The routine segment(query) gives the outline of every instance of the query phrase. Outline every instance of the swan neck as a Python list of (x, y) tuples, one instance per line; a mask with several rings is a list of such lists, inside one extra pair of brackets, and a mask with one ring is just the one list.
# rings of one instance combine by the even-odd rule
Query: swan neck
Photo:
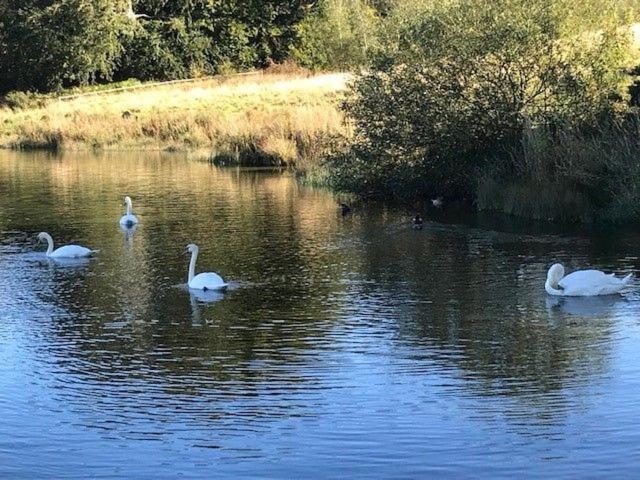
[(558, 296), (562, 296), (563, 295), (563, 291), (559, 289), (557, 283), (552, 283), (552, 281), (548, 279), (545, 284), (545, 288), (546, 292), (550, 295)]
[(127, 199), (126, 204), (126, 215), (131, 215), (132, 211), (132, 204), (131, 200)]
[(197, 251), (193, 251), (191, 257), (188, 273), (188, 283), (189, 283), (193, 280), (195, 273), (195, 267), (198, 254), (198, 252)]
[(53, 240), (51, 236), (47, 233), (44, 235), (43, 235), (47, 242), (47, 249), (46, 254), (48, 255), (52, 253), (54, 248)]

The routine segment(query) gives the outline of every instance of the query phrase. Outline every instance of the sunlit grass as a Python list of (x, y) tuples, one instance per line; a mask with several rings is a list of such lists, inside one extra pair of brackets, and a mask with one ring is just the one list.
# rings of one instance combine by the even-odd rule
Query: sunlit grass
[(13, 110), (7, 108), (0, 110), (0, 145), (13, 148), (102, 149), (182, 149), (207, 151), (213, 156), (234, 161), (240, 159), (250, 163), (298, 163), (320, 152), (329, 140), (346, 137), (350, 133), (338, 106), (348, 78), (347, 74), (327, 74), (308, 77), (268, 74), (188, 84), (161, 86), (144, 89), (84, 96), (68, 100), (51, 100), (43, 107)]

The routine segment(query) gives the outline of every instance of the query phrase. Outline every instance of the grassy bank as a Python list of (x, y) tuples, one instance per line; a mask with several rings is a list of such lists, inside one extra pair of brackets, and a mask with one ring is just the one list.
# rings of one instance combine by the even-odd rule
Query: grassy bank
[(0, 108), (0, 147), (17, 149), (42, 148), (60, 150), (80, 149), (195, 150), (224, 162), (241, 161), (246, 164), (300, 164), (321, 154), (327, 145), (349, 135), (338, 106), (349, 76), (340, 73), (322, 75), (260, 74), (183, 84), (160, 85), (147, 88), (80, 96), (66, 100), (44, 99), (39, 106), (24, 108)]

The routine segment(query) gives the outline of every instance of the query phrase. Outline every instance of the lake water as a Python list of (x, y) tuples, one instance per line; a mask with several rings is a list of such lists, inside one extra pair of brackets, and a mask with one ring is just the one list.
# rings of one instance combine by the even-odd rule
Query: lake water
[[(640, 236), (632, 232), (548, 231), (444, 211), (425, 210), (425, 229), (417, 232), (409, 228), (412, 210), (356, 206), (352, 214), (342, 218), (330, 194), (302, 187), (284, 173), (218, 168), (182, 157), (156, 154), (53, 155), (0, 152), (0, 478), (414, 478), (605, 477), (633, 477), (640, 472), (640, 284), (620, 297), (555, 301), (547, 297), (542, 286), (550, 263), (563, 260), (569, 269), (591, 266), (624, 274), (638, 271)], [(183, 288), (189, 260), (183, 250), (190, 241), (200, 245), (197, 271), (217, 271), (234, 286), (220, 298), (199, 299)], [(46, 260), (34, 236), (45, 229), (61, 244), (76, 242), (101, 250), (98, 257), (82, 265), (61, 265)], [(118, 228), (123, 195), (130, 195), (141, 224), (131, 236)]]

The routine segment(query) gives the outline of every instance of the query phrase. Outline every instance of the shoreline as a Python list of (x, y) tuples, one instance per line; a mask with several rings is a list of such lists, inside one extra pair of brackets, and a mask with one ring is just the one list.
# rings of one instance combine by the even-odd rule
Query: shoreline
[[(339, 175), (354, 175), (341, 164), (322, 162), (327, 158), (346, 150), (354, 136), (353, 127), (339, 108), (352, 75), (345, 73), (303, 74), (264, 73), (239, 77), (207, 79), (200, 82), (154, 85), (140, 89), (93, 92), (66, 100), (48, 99), (44, 105), (21, 108), (0, 108), (0, 149), (16, 151), (83, 152), (149, 152), (185, 154), (219, 166), (282, 167), (292, 169), (299, 181), (310, 186), (329, 188), (339, 194), (408, 205), (432, 198), (427, 191), (408, 191), (407, 197), (399, 198), (391, 192), (379, 192), (372, 196), (335, 182)], [(554, 190), (541, 195), (537, 184), (489, 176), (479, 179), (471, 198), (466, 196), (474, 211), (565, 224), (613, 224), (636, 220), (627, 213), (627, 204), (614, 205), (608, 209), (596, 208), (571, 189), (559, 193)], [(575, 198), (570, 210), (562, 208), (567, 201)], [(546, 150), (536, 153), (543, 156), (550, 153)]]

